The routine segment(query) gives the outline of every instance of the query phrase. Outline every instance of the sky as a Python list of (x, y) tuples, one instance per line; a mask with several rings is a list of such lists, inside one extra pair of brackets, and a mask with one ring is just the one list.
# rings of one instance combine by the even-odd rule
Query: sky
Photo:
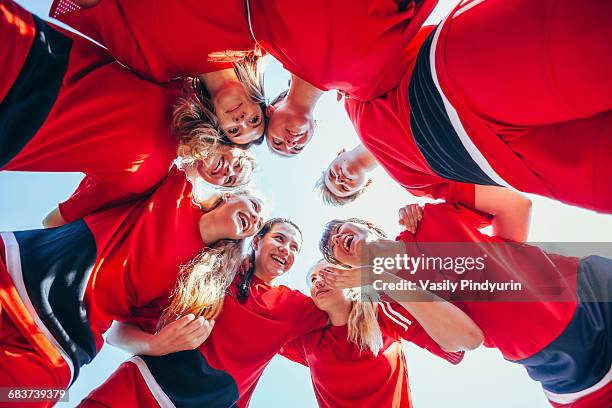
[[(396, 184), (379, 168), (373, 175), (374, 184), (357, 202), (341, 208), (326, 207), (313, 187), (316, 181), (340, 148), (353, 148), (359, 141), (340, 103), (336, 101), (335, 93), (329, 92), (322, 97), (315, 112), (319, 124), (312, 142), (298, 158), (284, 159), (270, 153), (264, 145), (253, 149), (260, 164), (255, 173), (257, 187), (266, 197), (271, 216), (288, 217), (301, 226), (304, 234), (303, 248), (292, 270), (277, 282), (307, 292), (305, 273), (319, 256), (317, 245), (323, 225), (332, 218), (357, 216), (371, 220), (384, 229), (392, 236), (401, 230), (397, 222), (397, 211), (403, 205), (427, 200), (414, 198)], [(445, 406), (478, 408), (482, 407), (513, 408), (517, 406), (535, 408), (549, 406), (537, 383), (531, 381), (522, 367), (505, 361), (498, 351), (484, 348), (468, 353), (460, 366), (454, 366), (410, 344), (404, 344), (415, 407), (438, 407)], [(37, 173), (1, 172), (0, 180), (0, 231), (41, 228), (41, 221), (48, 212), (71, 194), (83, 175), (74, 173)], [(533, 242), (612, 242), (612, 217), (569, 206), (531, 195), (533, 211), (529, 240)], [(303, 408), (316, 406), (308, 369), (275, 356), (265, 371), (253, 396), (251, 407), (256, 408), (289, 406)], [(62, 408), (74, 407), (85, 396), (108, 377), (117, 366), (130, 356), (106, 344), (93, 363), (83, 368), (79, 378), (70, 390), (69, 402), (58, 404)], [(267, 94), (270, 99), (285, 88), (289, 76), (276, 61), (269, 59), (265, 77)], [(40, 16), (46, 16), (51, 0), (23, 0), (19, 3)], [(438, 22), (457, 1), (441, 1), (428, 22)]]

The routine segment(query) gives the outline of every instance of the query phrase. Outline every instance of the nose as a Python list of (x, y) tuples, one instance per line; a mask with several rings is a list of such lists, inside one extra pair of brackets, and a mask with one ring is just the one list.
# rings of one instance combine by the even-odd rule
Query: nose
[(236, 173), (234, 167), (231, 162), (227, 161), (225, 161), (222, 174), (227, 177), (230, 176), (235, 175)]
[(285, 143), (286, 143), (288, 147), (294, 147), (298, 144), (297, 143), (294, 137), (290, 136), (286, 136), (288, 137), (285, 137)]
[(246, 112), (244, 111), (239, 111), (241, 112), (236, 112), (236, 114), (234, 116), (234, 120), (235, 122), (239, 122), (240, 120), (244, 120), (244, 119), (246, 116)]
[(323, 280), (320, 276), (316, 276), (314, 284), (315, 288), (319, 289), (325, 286), (325, 282)]
[(336, 246), (341, 244), (341, 234), (337, 233), (331, 237), (331, 242), (336, 245)]

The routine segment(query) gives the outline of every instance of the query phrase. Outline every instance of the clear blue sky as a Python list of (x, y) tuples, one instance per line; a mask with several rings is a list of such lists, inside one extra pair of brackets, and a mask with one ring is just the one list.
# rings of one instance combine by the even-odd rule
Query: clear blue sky
[[(396, 217), (398, 207), (418, 201), (393, 183), (381, 169), (376, 172), (373, 187), (357, 202), (341, 209), (325, 207), (313, 190), (315, 181), (341, 147), (350, 148), (359, 142), (334, 93), (328, 93), (322, 99), (316, 111), (319, 125), (315, 139), (298, 159), (288, 160), (271, 155), (263, 145), (255, 151), (260, 164), (255, 176), (259, 188), (267, 197), (272, 216), (284, 216), (292, 219), (303, 228), (305, 241), (303, 250), (293, 269), (280, 283), (306, 291), (304, 275), (314, 260), (318, 258), (317, 244), (323, 224), (331, 218), (357, 216), (371, 219), (391, 233), (399, 232)], [(405, 346), (415, 407), (432, 407), (451, 406), (461, 408), (492, 407), (549, 407), (538, 385), (530, 380), (523, 368), (504, 361), (499, 352), (482, 348), (468, 354), (461, 365), (454, 367), (411, 345)], [(0, 173), (0, 230), (40, 228), (40, 221), (48, 211), (72, 192), (81, 178), (81, 174), (19, 173)], [(543, 242), (564, 241), (612, 241), (612, 217), (562, 205), (545, 199), (533, 197), (534, 203), (530, 240)], [(294, 408), (312, 407), (316, 405), (307, 369), (276, 357), (266, 370), (253, 396), (252, 407), (290, 406)], [(106, 345), (95, 361), (83, 369), (79, 379), (70, 391), (70, 402), (58, 405), (62, 407), (74, 407), (88, 392), (102, 382), (127, 355), (112, 347)], [(269, 60), (266, 76), (266, 90), (270, 97), (280, 92), (287, 83), (288, 74), (273, 60)], [(22, 0), (20, 4), (45, 17), (51, 0)], [(441, 1), (430, 21), (437, 21), (448, 11), (455, 1)]]

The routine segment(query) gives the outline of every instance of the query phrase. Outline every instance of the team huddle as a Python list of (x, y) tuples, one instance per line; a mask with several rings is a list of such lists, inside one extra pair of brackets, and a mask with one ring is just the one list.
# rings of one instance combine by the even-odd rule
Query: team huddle
[[(0, 0), (0, 54), (4, 72), (0, 84), (0, 169), (4, 171), (79, 172), (86, 174), (74, 193), (47, 215), (42, 229), (0, 232), (0, 387), (69, 389), (83, 366), (93, 362), (105, 341), (133, 355), (80, 403), (79, 407), (247, 407), (265, 367), (277, 353), (309, 368), (316, 399), (320, 407), (413, 407), (402, 341), (410, 342), (453, 364), (460, 364), (466, 352), (482, 346), (498, 349), (509, 364), (523, 365), (554, 407), (601, 408), (612, 407), (612, 260), (596, 255), (580, 258), (558, 255), (526, 244), (532, 202), (521, 193), (531, 193), (607, 215), (612, 213), (612, 23), (612, 3), (607, 0), (461, 0), (438, 25), (424, 25), (437, 0), (224, 0), (54, 0), (49, 15), (74, 29), (70, 31), (37, 17), (12, 0)], [(424, 206), (396, 203), (404, 230), (395, 240), (370, 221), (349, 216), (329, 221), (320, 235), (320, 260), (303, 274), (310, 284), (310, 297), (274, 281), (291, 270), (304, 244), (300, 226), (286, 218), (265, 219), (266, 200), (251, 188), (256, 159), (249, 148), (264, 143), (274, 154), (297, 161), (316, 133), (315, 106), (325, 91), (337, 92), (362, 144), (339, 152), (316, 182), (324, 205), (340, 206), (358, 200), (373, 182), (368, 175), (379, 166), (412, 195), (441, 200)], [(434, 243), (472, 244), (486, 251), (487, 263), (476, 277), (522, 282), (529, 300), (464, 299), (416, 290), (407, 298), (391, 288), (411, 278), (397, 269), (375, 274), (389, 285), (374, 291), (369, 253), (437, 257), (444, 247)], [(264, 95), (262, 61), (269, 54), (292, 74), (287, 90), (274, 97)], [(432, 283), (459, 280), (455, 274), (438, 271), (427, 276)], [(31, 406), (52, 406), (58, 400), (51, 398)], [(491, 236), (479, 231), (491, 225)]]

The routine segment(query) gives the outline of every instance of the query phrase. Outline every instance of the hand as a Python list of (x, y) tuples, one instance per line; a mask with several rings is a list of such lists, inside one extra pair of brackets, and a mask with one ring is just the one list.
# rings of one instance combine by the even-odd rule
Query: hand
[(150, 355), (158, 356), (186, 350), (193, 350), (202, 344), (209, 336), (215, 324), (214, 320), (207, 321), (201, 316), (197, 318), (192, 314), (188, 314), (166, 325), (157, 333), (153, 337), (150, 343)]
[(374, 280), (374, 276), (371, 266), (363, 266), (347, 269), (329, 266), (319, 272), (320, 275), (329, 286), (338, 289), (343, 289), (361, 287), (371, 284)]
[(423, 212), (422, 207), (418, 204), (411, 204), (404, 207), (400, 208), (398, 213), (399, 217), (399, 224), (405, 226), (408, 231), (414, 234), (416, 232), (418, 225), (422, 218)]

